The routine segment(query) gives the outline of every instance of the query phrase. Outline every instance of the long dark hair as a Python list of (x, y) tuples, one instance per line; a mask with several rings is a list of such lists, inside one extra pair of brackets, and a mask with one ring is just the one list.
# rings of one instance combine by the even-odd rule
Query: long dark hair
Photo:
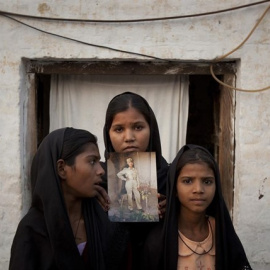
[(130, 108), (134, 108), (140, 112), (145, 118), (145, 119), (149, 125), (150, 129), (150, 137), (148, 146), (146, 151), (151, 151), (156, 152), (157, 164), (158, 168), (160, 164), (161, 150), (159, 131), (155, 115), (148, 103), (144, 98), (137, 94), (130, 92), (125, 92), (121, 94), (114, 97), (110, 102), (107, 109), (105, 119), (105, 123), (103, 131), (104, 141), (106, 150), (105, 153), (106, 160), (108, 152), (115, 152), (114, 148), (113, 148), (109, 134), (110, 129), (114, 118), (117, 113), (124, 112)]
[(215, 164), (213, 159), (206, 152), (199, 148), (195, 148), (193, 149), (189, 149), (183, 153), (181, 157), (178, 161), (176, 168), (176, 175), (180, 175), (179, 174), (183, 167), (187, 164), (202, 163), (206, 163), (209, 167), (209, 168), (213, 170), (214, 173), (215, 169)]
[[(216, 269), (226, 270), (251, 269), (247, 259), (242, 245), (235, 231), (227, 208), (222, 195), (220, 176), (218, 165), (214, 158), (207, 149), (197, 145), (185, 145), (180, 150), (171, 165), (168, 173), (167, 190), (167, 199), (166, 212), (161, 242), (164, 247), (163, 253), (164, 257), (163, 265), (163, 269), (177, 269), (178, 253), (178, 213), (179, 201), (176, 197), (176, 187), (175, 183), (180, 170), (186, 163), (202, 162), (207, 163), (214, 173), (216, 186), (215, 196), (205, 213), (215, 218), (216, 264)], [(154, 255), (155, 260), (157, 255)]]
[(88, 131), (80, 129), (68, 128), (66, 128), (64, 135), (63, 145), (62, 148), (61, 156), (60, 158), (64, 160), (69, 166), (73, 166), (76, 157), (84, 151), (88, 143), (92, 143), (96, 145), (98, 148), (97, 143), (97, 137)]
[[(61, 186), (61, 180), (58, 174), (57, 165), (57, 161), (62, 158), (72, 164), (76, 156), (84, 150), (84, 147), (90, 143), (96, 144), (96, 137), (88, 131), (69, 128), (64, 128), (53, 131), (43, 139), (32, 162), (31, 173), (33, 192), (32, 206), (30, 210), (33, 215), (28, 216), (28, 220), (26, 232), (36, 235), (33, 239), (34, 243), (25, 248), (29, 250), (35, 246), (36, 240), (41, 243), (36, 252), (46, 251), (48, 260), (52, 262), (52, 268), (56, 269), (107, 269), (111, 264), (115, 270), (121, 262), (122, 258), (123, 250), (126, 244), (127, 232), (116, 223), (109, 222), (108, 217), (101, 207), (96, 198), (85, 198), (82, 202), (82, 211), (85, 224), (87, 239), (87, 247), (84, 252), (87, 258), (85, 264), (78, 252), (70, 222)], [(20, 238), (27, 239), (28, 243), (30, 238), (26, 235), (19, 235)], [(29, 251), (30, 261), (34, 258), (34, 254)], [(44, 262), (46, 261), (37, 257), (37, 261)], [(116, 243), (117, 250), (110, 243)], [(105, 266), (108, 261), (109, 266)], [(16, 269), (20, 269), (19, 265)]]

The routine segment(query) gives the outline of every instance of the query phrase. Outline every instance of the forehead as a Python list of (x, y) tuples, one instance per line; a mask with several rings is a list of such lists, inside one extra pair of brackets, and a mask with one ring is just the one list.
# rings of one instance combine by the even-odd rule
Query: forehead
[(213, 171), (209, 166), (207, 163), (203, 162), (199, 162), (197, 163), (188, 163), (182, 167), (181, 171), (180, 171), (179, 175), (189, 175), (198, 174), (196, 173), (204, 174), (210, 176), (214, 176), (214, 172)]
[(83, 151), (78, 155), (82, 157), (90, 156), (94, 156), (98, 157), (100, 156), (99, 151), (99, 150), (96, 144), (92, 143), (87, 143), (84, 147)]
[(132, 107), (130, 107), (125, 111), (117, 113), (113, 118), (113, 124), (122, 123), (126, 123), (139, 121), (143, 121), (147, 122), (143, 114), (138, 110)]

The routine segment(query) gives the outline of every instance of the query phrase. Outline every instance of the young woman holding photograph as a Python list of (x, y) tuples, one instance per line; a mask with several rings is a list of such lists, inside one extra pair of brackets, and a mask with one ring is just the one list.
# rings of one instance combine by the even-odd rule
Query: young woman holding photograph
[[(144, 98), (137, 94), (129, 92), (125, 92), (113, 98), (109, 104), (106, 113), (104, 129), (104, 141), (106, 149), (105, 155), (107, 159), (110, 152), (124, 153), (133, 152), (156, 152), (157, 177), (158, 191), (160, 195), (159, 208), (159, 212), (160, 216), (164, 216), (166, 203), (165, 197), (166, 191), (166, 180), (168, 168), (168, 164), (161, 154), (161, 146), (158, 126), (155, 115), (148, 103)], [(136, 224), (129, 224), (130, 240), (123, 263), (123, 269), (129, 269), (140, 270), (141, 254), (144, 241), (149, 231), (154, 224), (138, 223)], [(106, 161), (103, 168), (106, 170)], [(105, 173), (105, 182), (107, 177)]]

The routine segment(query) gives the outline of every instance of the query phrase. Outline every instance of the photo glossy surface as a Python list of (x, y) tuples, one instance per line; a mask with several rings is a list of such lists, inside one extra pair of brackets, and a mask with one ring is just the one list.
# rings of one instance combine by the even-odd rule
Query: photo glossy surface
[(159, 221), (158, 210), (157, 187), (156, 160), (154, 152), (143, 152), (121, 153), (112, 152), (108, 161), (108, 193), (111, 199), (111, 203), (109, 213), (109, 217), (111, 221), (124, 222), (155, 222)]

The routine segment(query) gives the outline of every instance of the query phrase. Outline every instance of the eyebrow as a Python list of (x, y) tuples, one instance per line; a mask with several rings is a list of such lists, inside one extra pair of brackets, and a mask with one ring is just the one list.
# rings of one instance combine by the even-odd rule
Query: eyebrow
[[(184, 176), (178, 176), (181, 178), (194, 178), (194, 176), (186, 175), (182, 175)], [(209, 176), (211, 175), (203, 177), (201, 178), (204, 179), (211, 178), (215, 179), (215, 177), (213, 176)]]
[(87, 154), (86, 158), (95, 158), (99, 160), (101, 159), (101, 156), (99, 155), (90, 155), (92, 154), (88, 155)]
[(110, 126), (112, 127), (122, 126), (124, 124), (115, 124), (113, 125)]
[[(148, 122), (144, 121), (139, 120), (139, 121), (130, 122), (130, 124), (144, 124)], [(126, 124), (118, 123), (114, 123), (116, 124), (112, 124), (111, 127), (122, 126)]]

